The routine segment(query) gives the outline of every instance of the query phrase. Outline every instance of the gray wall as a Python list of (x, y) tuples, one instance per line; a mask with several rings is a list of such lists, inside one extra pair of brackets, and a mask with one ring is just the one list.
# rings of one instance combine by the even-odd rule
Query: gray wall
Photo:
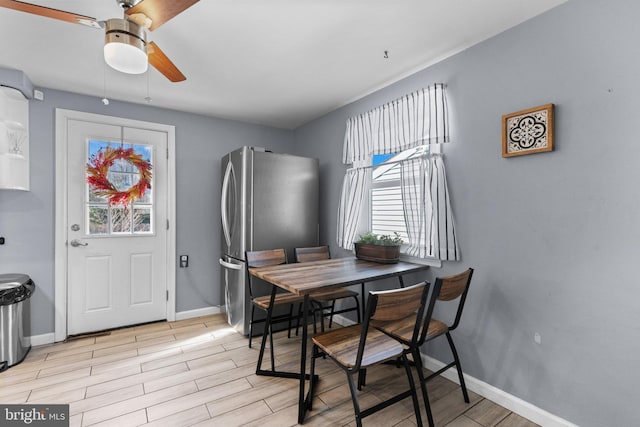
[[(455, 333), (465, 372), (580, 426), (637, 426), (640, 414), (636, 403), (640, 346), (640, 291), (635, 267), (639, 260), (640, 219), (638, 116), (640, 109), (640, 3), (635, 0), (571, 0), (564, 5), (296, 130), (296, 141), (303, 154), (319, 156), (323, 170), (322, 226), (325, 241), (335, 245), (336, 213), (344, 167), (340, 163), (346, 119), (437, 81), (447, 83), (453, 127), (453, 142), (443, 148), (462, 255), (462, 262), (447, 262), (430, 276), (456, 272), (469, 266), (477, 268), (460, 329)], [(501, 115), (547, 103), (556, 103), (556, 151), (506, 159), (501, 157)], [(427, 347), (422, 351), (443, 361), (449, 356), (444, 346)], [(541, 333), (542, 344), (534, 344), (534, 332)]]
[(31, 299), (32, 336), (54, 332), (54, 291), (55, 123), (55, 108), (61, 108), (174, 125), (176, 130), (177, 253), (190, 255), (188, 268), (177, 268), (176, 312), (219, 305), (223, 303), (218, 264), (220, 241), (220, 159), (226, 153), (244, 145), (265, 146), (277, 152), (290, 152), (293, 144), (293, 132), (156, 108), (113, 101), (106, 108), (98, 98), (45, 89), (45, 101), (30, 100), (30, 118), (31, 192), (0, 190), (0, 236), (6, 237), (6, 244), (0, 247), (0, 273), (19, 272), (31, 275), (38, 289)]

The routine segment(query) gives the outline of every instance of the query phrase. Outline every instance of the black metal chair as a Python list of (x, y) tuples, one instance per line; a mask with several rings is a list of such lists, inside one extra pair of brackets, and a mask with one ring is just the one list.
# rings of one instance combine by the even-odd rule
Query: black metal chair
[(430, 341), (445, 334), (454, 359), (454, 360), (425, 379), (427, 381), (441, 374), (451, 367), (455, 366), (457, 371), (461, 388), (465, 402), (469, 403), (469, 398), (458, 354), (451, 335), (451, 331), (455, 330), (459, 324), (468, 292), (474, 270), (470, 268), (461, 273), (447, 277), (437, 278), (436, 283), (441, 282), (441, 289), (439, 294), (438, 301), (453, 301), (457, 299), (458, 303), (455, 317), (453, 323), (448, 324), (437, 319), (432, 319), (429, 324), (427, 336), (425, 341)]
[[(410, 287), (386, 291), (370, 292), (366, 312), (363, 323), (318, 334), (312, 338), (313, 346), (310, 373), (311, 383), (307, 405), (311, 410), (315, 385), (315, 365), (318, 358), (325, 355), (345, 371), (352, 398), (357, 426), (362, 427), (362, 419), (410, 396), (412, 397), (415, 415), (418, 426), (422, 425), (420, 412), (415, 385), (404, 347), (399, 341), (370, 326), (371, 322), (405, 321), (414, 325), (411, 344), (418, 340), (429, 285), (424, 282)], [(361, 411), (353, 376), (368, 368), (399, 357), (403, 363), (409, 384), (409, 389), (371, 407)]]
[[(270, 302), (270, 295), (255, 296), (253, 277), (249, 272), (249, 268), (278, 265), (287, 263), (286, 253), (285, 249), (272, 249), (270, 250), (250, 251), (246, 252), (246, 256), (247, 274), (249, 286), (249, 292), (252, 303), (251, 314), (249, 328), (249, 348), (251, 348), (254, 329), (254, 325), (258, 323), (264, 323), (266, 319), (255, 319), (255, 309), (258, 308), (266, 313), (268, 311)], [(273, 350), (272, 325), (275, 323), (288, 322), (288, 337), (290, 337), (291, 323), (293, 319), (298, 317), (293, 315), (293, 306), (302, 303), (304, 297), (287, 292), (280, 292), (275, 295), (274, 307), (289, 305), (289, 314), (272, 315), (270, 331), (264, 331), (264, 333), (269, 333), (270, 343), (272, 369), (274, 363)]]
[[(332, 328), (333, 315), (356, 311), (357, 315), (357, 323), (361, 323), (361, 316), (360, 303), (358, 298), (359, 294), (351, 290), (344, 288), (321, 291), (311, 293), (310, 297), (313, 302), (317, 304), (318, 308), (321, 313), (321, 331), (324, 331), (324, 317), (329, 317), (329, 328)], [(300, 247), (294, 249), (296, 262), (305, 262), (331, 259), (329, 246), (318, 246), (316, 247)], [(335, 308), (336, 300), (353, 298), (356, 306), (336, 311)], [(329, 313), (324, 312), (328, 309)]]
[[(404, 320), (396, 321), (373, 321), (373, 326), (407, 346), (406, 352), (411, 355), (417, 370), (430, 427), (434, 425), (427, 393), (426, 382), (434, 378), (454, 366), (456, 367), (463, 396), (465, 402), (469, 404), (469, 399), (458, 354), (450, 332), (456, 329), (459, 324), (474, 269), (470, 268), (463, 272), (455, 275), (436, 278), (425, 313), (419, 339), (413, 342), (412, 324)], [(446, 335), (454, 360), (439, 370), (425, 377), (419, 348), (425, 343), (443, 335)], [(448, 324), (432, 317), (433, 312), (437, 301), (452, 301), (459, 299), (454, 323)]]

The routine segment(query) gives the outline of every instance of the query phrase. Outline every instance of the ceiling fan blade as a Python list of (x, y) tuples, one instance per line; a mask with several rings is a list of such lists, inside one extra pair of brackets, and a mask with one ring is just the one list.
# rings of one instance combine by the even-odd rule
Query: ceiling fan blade
[(138, 13), (142, 13), (152, 20), (152, 23), (148, 30), (154, 30), (191, 6), (200, 0), (143, 0), (135, 6), (125, 11), (126, 15), (132, 15)]
[(72, 23), (76, 23), (96, 28), (101, 28), (100, 24), (94, 18), (73, 13), (51, 8), (13, 0), (0, 0), (0, 7), (11, 9), (37, 15), (60, 20)]
[(149, 63), (172, 82), (180, 82), (186, 80), (186, 78), (173, 63), (153, 41), (147, 44), (147, 50)]

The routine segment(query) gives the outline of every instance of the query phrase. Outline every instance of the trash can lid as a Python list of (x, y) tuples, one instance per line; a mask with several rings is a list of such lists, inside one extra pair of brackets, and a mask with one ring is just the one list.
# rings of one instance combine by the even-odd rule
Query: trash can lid
[(6, 290), (18, 287), (30, 282), (31, 280), (29, 276), (24, 274), (18, 274), (13, 273), (9, 274), (0, 274), (0, 290)]
[(2, 274), (0, 277), (0, 306), (4, 306), (17, 303), (25, 300), (29, 298), (35, 290), (35, 285), (28, 275), (20, 274)]

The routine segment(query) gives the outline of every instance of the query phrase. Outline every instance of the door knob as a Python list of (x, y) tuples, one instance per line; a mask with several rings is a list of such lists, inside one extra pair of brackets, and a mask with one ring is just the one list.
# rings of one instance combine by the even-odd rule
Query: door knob
[(84, 246), (88, 246), (88, 243), (83, 243), (81, 242), (77, 239), (73, 239), (70, 243), (71, 246), (73, 247)]

